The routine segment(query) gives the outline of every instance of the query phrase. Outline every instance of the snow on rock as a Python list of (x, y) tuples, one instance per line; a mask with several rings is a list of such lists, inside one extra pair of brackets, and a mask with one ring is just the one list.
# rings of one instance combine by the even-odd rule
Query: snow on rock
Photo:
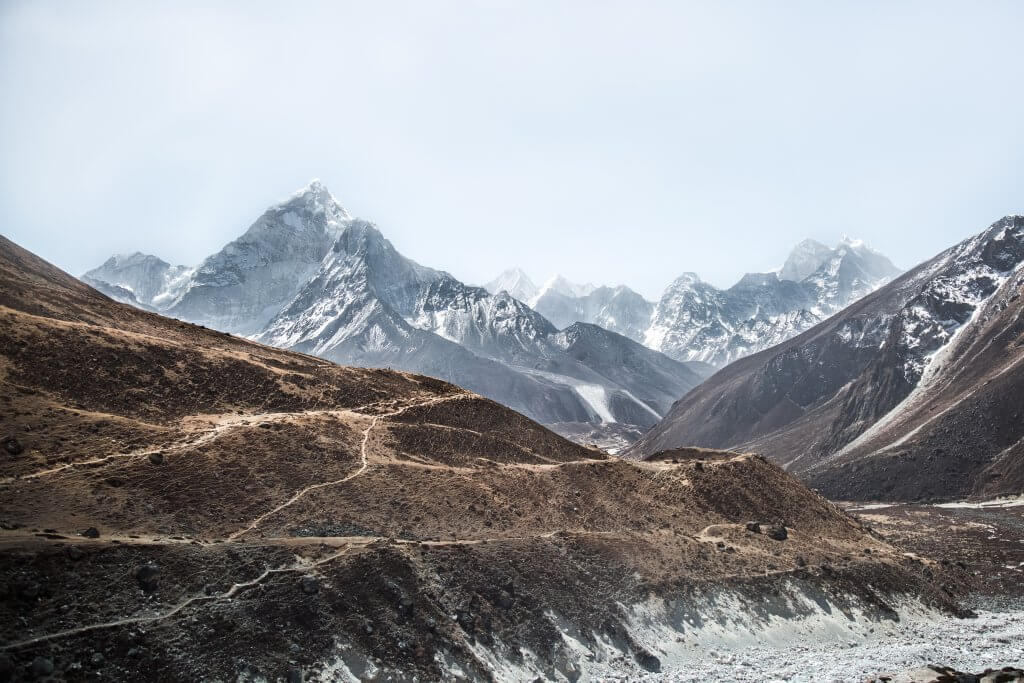
[(888, 259), (857, 241), (846, 239), (831, 250), (812, 240), (806, 240), (797, 246), (778, 273), (749, 273), (731, 288), (721, 290), (703, 281), (694, 273), (685, 273), (668, 287), (653, 311), (650, 325), (642, 336), (646, 345), (679, 360), (701, 361), (720, 366), (780, 343), (804, 331), (891, 280), (900, 272)]

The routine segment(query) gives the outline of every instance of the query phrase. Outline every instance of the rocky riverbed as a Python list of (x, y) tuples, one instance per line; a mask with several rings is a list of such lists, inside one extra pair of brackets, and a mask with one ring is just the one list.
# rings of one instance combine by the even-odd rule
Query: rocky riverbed
[[(886, 674), (892, 677), (933, 663), (953, 667), (959, 671), (977, 672), (1007, 666), (1021, 666), (1024, 661), (1024, 609), (999, 612), (979, 612), (975, 619), (958, 619), (950, 617), (916, 618), (888, 627), (878, 628), (867, 637), (845, 642), (816, 643), (811, 641), (783, 646), (752, 645), (738, 649), (694, 652), (693, 661), (667, 672), (645, 676), (640, 680), (679, 683), (713, 680), (742, 682), (767, 681), (863, 681)], [(626, 676), (620, 680), (637, 680)]]

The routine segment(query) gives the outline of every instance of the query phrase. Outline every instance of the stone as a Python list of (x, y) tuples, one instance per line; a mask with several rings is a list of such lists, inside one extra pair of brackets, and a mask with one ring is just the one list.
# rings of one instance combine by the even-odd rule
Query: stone
[(55, 668), (53, 660), (47, 657), (41, 656), (37, 656), (33, 661), (30, 667), (31, 674), (38, 678), (49, 676), (54, 672)]
[(164, 462), (164, 458), (163, 454), (158, 452), (154, 452), (149, 455), (148, 459), (151, 464), (158, 465), (162, 464)]
[(301, 587), (304, 593), (311, 595), (318, 593), (320, 589), (320, 584), (316, 577), (306, 575), (308, 576), (303, 576), (300, 582)]
[(147, 563), (136, 567), (134, 571), (134, 576), (140, 587), (147, 592), (151, 592), (157, 590), (160, 570), (159, 566), (154, 563)]
[(100, 533), (96, 527), (90, 527), (80, 533), (81, 536), (89, 538), (95, 539), (100, 537)]
[(781, 524), (777, 524), (769, 527), (766, 535), (770, 538), (777, 541), (785, 541), (788, 537), (788, 532), (785, 526)]
[(18, 440), (12, 436), (10, 436), (3, 439), (0, 443), (5, 451), (10, 455), (15, 456), (19, 455), (24, 452), (24, 448)]

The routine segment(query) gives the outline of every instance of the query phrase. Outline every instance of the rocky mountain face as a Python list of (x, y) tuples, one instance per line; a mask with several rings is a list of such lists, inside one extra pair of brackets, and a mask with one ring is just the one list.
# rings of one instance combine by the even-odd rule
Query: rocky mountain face
[(128, 255), (114, 255), (99, 267), (84, 274), (81, 279), (117, 300), (155, 310), (166, 309), (178, 299), (188, 284), (192, 271), (184, 266), (173, 266), (155, 256), (135, 252)]
[[(349, 364), (410, 370), (454, 382), (488, 396), (545, 423), (625, 423), (638, 427), (652, 426), (674, 401), (703, 379), (697, 371), (602, 328), (557, 330), (547, 319), (501, 288), (495, 295), (482, 288), (465, 285), (447, 273), (417, 264), (401, 255), (371, 223), (350, 217), (323, 186), (316, 182), (283, 203), (271, 208), (240, 238), (198, 266), (174, 296), (163, 292), (152, 298), (163, 305), (153, 307), (168, 315)], [(89, 273), (91, 281), (117, 285), (101, 279), (106, 271), (98, 269)], [(512, 274), (506, 284), (526, 286), (529, 282)], [(606, 364), (629, 363), (630, 373)]]
[(593, 324), (640, 342), (650, 322), (654, 306), (637, 293), (625, 286), (612, 287), (602, 286), (594, 288), (584, 295), (577, 296), (552, 288), (546, 290), (533, 301), (533, 308), (558, 327), (563, 328), (579, 321)]
[(667, 287), (659, 302), (650, 302), (627, 287), (595, 287), (591, 285), (575, 285), (556, 275), (531, 299), (520, 298), (560, 328), (578, 321), (595, 324), (623, 335), (680, 361), (699, 362), (721, 367), (737, 359), (786, 341), (835, 313), (897, 276), (900, 271), (884, 256), (859, 242), (845, 237), (834, 249), (808, 239), (796, 246), (779, 272), (746, 274), (736, 285), (724, 290), (702, 281), (696, 273), (685, 273)]
[(1024, 216), (1010, 216), (946, 251), (788, 342), (733, 363), (675, 404), (667, 417), (632, 448), (638, 457), (685, 443), (752, 450), (777, 460), (833, 497), (852, 499), (950, 498), (1020, 492), (1024, 477), (1024, 412), (1019, 398), (1024, 391)]
[(887, 258), (856, 241), (845, 240), (833, 250), (807, 240), (796, 247), (779, 273), (746, 274), (735, 286), (722, 290), (704, 282), (694, 273), (686, 273), (668, 287), (655, 309), (644, 339), (646, 345), (679, 360), (703, 361), (719, 367), (787, 340), (806, 330), (895, 277), (900, 272)]
[[(798, 644), (822, 636), (846, 642), (895, 625), (904, 606), (954, 613), (971, 574), (909, 556), (760, 456), (708, 451), (673, 451), (647, 462), (629, 462), (569, 442), (504, 406), (434, 378), (378, 369), (345, 367), (116, 303), (0, 236), (0, 542), (0, 673), (12, 680), (194, 681), (199, 680), (633, 680), (688, 658), (706, 665), (728, 640)], [(322, 274), (327, 285), (349, 267), (372, 284), (371, 262), (394, 257), (367, 225), (353, 224)], [(356, 315), (394, 314), (390, 303), (419, 301), (447, 278), (407, 263), (411, 279), (353, 310)], [(600, 330), (585, 328), (547, 341), (573, 359)]]

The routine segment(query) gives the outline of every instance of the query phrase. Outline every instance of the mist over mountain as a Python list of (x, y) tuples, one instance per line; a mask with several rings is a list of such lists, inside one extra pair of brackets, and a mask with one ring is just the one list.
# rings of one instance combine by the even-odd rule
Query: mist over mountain
[(507, 271), (488, 287), (513, 289), (533, 297), (520, 298), (559, 327), (578, 322), (592, 323), (616, 332), (681, 361), (697, 361), (720, 367), (730, 362), (782, 342), (802, 332), (899, 275), (900, 271), (887, 258), (857, 240), (845, 237), (834, 249), (808, 239), (797, 245), (778, 272), (746, 274), (733, 286), (723, 290), (703, 281), (696, 273), (686, 272), (669, 285), (659, 301), (651, 302), (627, 287), (576, 285), (557, 275), (538, 290), (520, 268)]
[[(532, 285), (522, 273), (510, 273), (492, 285), (497, 293), (464, 284), (445, 272), (422, 266), (402, 256), (373, 224), (353, 217), (316, 180), (289, 199), (268, 209), (244, 234), (194, 268), (171, 267), (153, 256), (116, 257), (82, 277), (117, 299), (195, 323), (348, 364), (409, 370), (448, 380), (492, 398), (545, 423), (610, 425), (620, 423), (642, 428), (653, 425), (679, 396), (698, 384), (706, 373), (659, 354), (624, 336), (595, 325), (555, 325), (506, 290), (529, 295)], [(555, 278), (535, 293), (565, 292), (583, 296), (591, 290)]]

